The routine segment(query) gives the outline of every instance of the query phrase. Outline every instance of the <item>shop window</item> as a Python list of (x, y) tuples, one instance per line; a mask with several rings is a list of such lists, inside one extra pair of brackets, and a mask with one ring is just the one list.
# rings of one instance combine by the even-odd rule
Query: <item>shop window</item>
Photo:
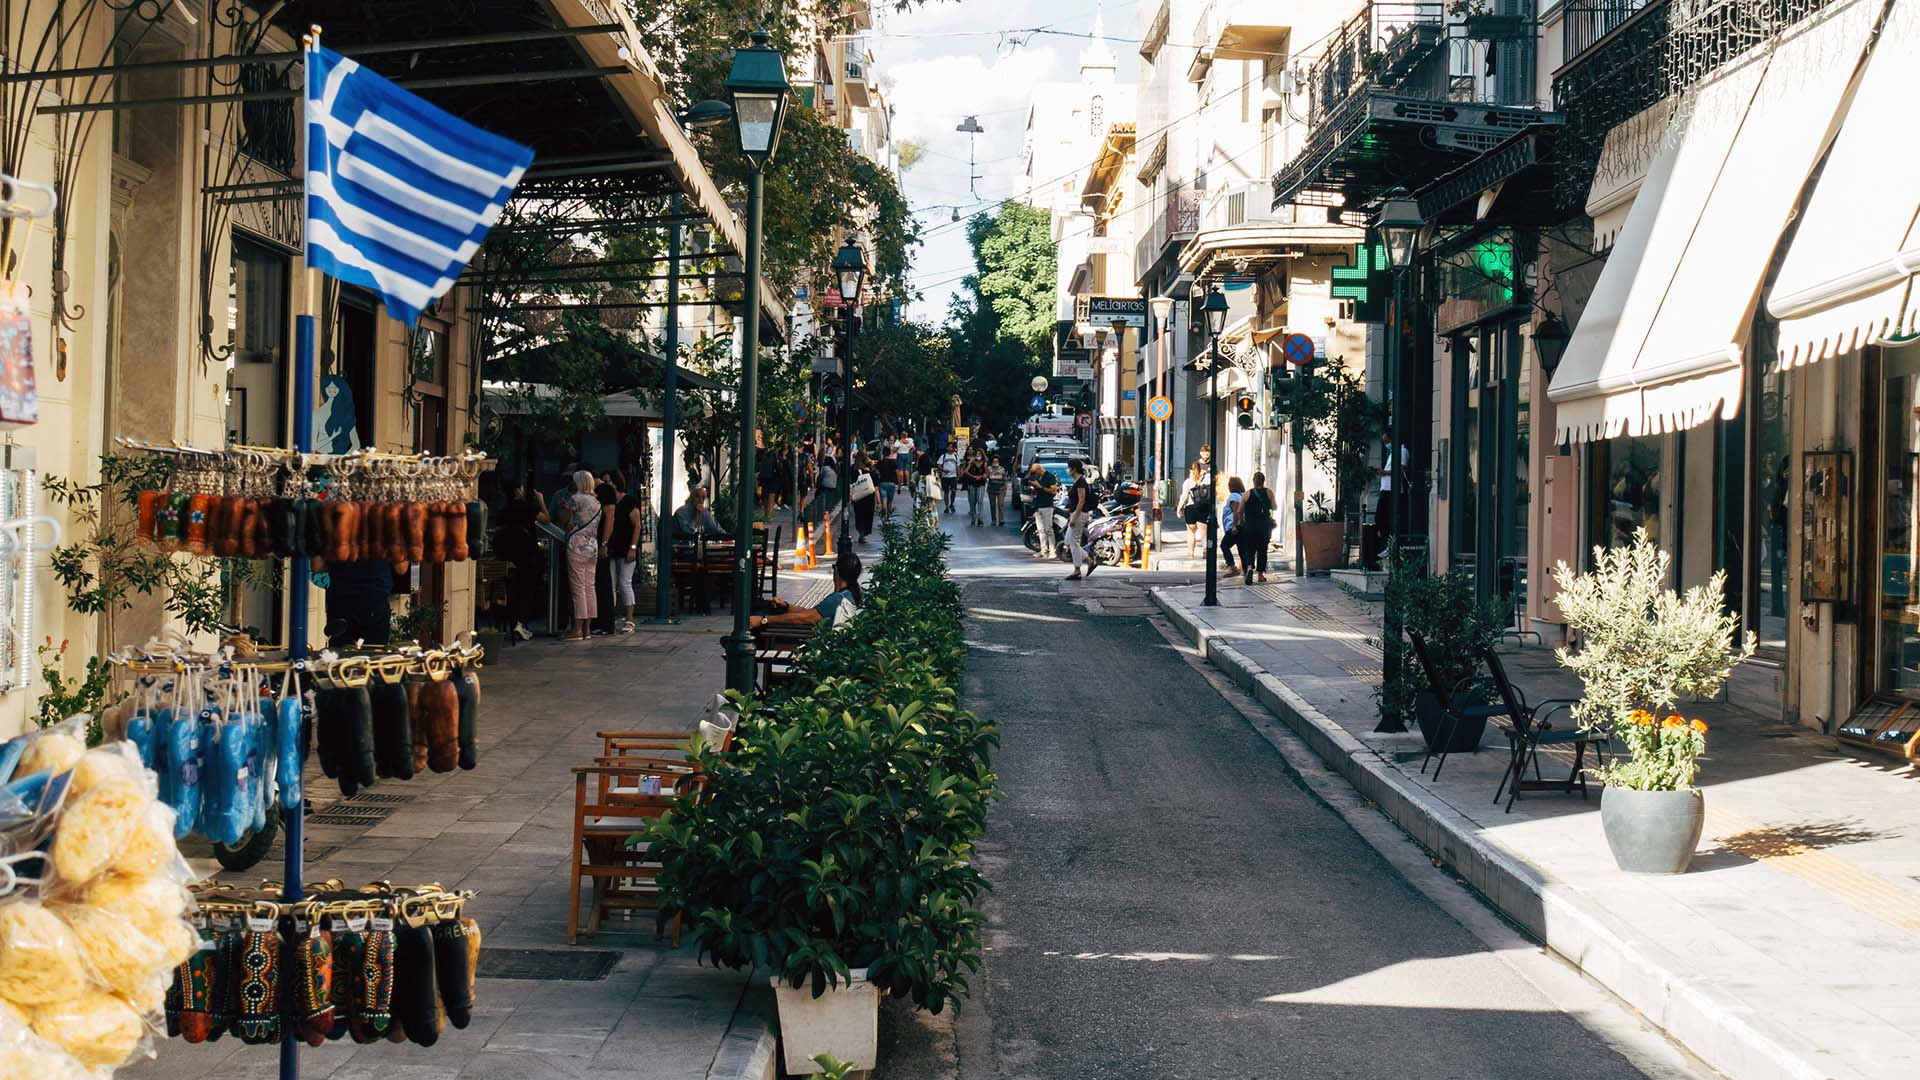
[(1452, 566), (1474, 567), (1478, 548), (1481, 457), (1480, 419), (1482, 387), (1479, 334), (1475, 332), (1453, 337), (1451, 352), (1454, 362), (1453, 468), (1449, 483), (1451, 510)]
[(1886, 349), (1881, 437), (1883, 441), (1878, 563), (1880, 690), (1910, 696), (1920, 696), (1920, 536), (1920, 424), (1920, 348)]
[[(1791, 434), (1792, 400), (1791, 379), (1781, 366), (1776, 349), (1769, 347), (1757, 353), (1763, 360), (1760, 377), (1756, 381), (1754, 453), (1756, 495), (1754, 530), (1758, 557), (1748, 627), (1757, 633), (1761, 649), (1784, 650), (1787, 643), (1790, 581), (1789, 544), (1793, 527), (1792, 478), (1794, 473)], [(1890, 426), (1888, 435), (1898, 438), (1898, 432)]]
[(1643, 526), (1656, 545), (1661, 541), (1660, 515), (1661, 493), (1661, 436), (1631, 437), (1622, 436), (1596, 444), (1596, 475), (1601, 483), (1594, 517), (1593, 544), (1610, 548), (1626, 546), (1632, 542), (1635, 532)]

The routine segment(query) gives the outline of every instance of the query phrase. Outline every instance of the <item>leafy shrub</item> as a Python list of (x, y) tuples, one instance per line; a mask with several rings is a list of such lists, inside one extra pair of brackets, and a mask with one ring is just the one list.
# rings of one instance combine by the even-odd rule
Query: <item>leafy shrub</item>
[[(1472, 574), (1459, 568), (1442, 575), (1427, 575), (1419, 557), (1396, 550), (1391, 555), (1399, 563), (1388, 581), (1386, 601), (1390, 634), (1397, 635), (1400, 627), (1420, 634), (1425, 641), (1436, 674), (1443, 686), (1453, 687), (1477, 674), (1480, 662), (1479, 648), (1496, 646), (1511, 609), (1510, 602), (1494, 599), (1483, 601), (1476, 598)], [(1390, 640), (1384, 652), (1386, 664), (1383, 680), (1375, 695), (1382, 720), (1397, 719), (1404, 728), (1414, 723), (1417, 696), (1430, 688), (1411, 646)]]
[(904, 527), (891, 523), (860, 614), (839, 628), (820, 631), (803, 653), (799, 679), (766, 701), (737, 700), (742, 714), (731, 750), (698, 753), (706, 790), (682, 797), (646, 836), (662, 866), (663, 918), (684, 915), (702, 956), (727, 967), (761, 966), (795, 987), (811, 984), (816, 996), (863, 966), (876, 986), (936, 1013), (968, 991), (967, 973), (980, 969), (980, 895), (988, 886), (970, 860), (998, 787), (989, 762), (997, 730), (959, 705), (959, 684), (964, 658), (958, 587), (944, 576), (947, 537), (925, 516)]
[(1581, 575), (1562, 562), (1552, 572), (1560, 591), (1554, 601), (1579, 639), (1577, 647), (1558, 649), (1559, 662), (1583, 678), (1583, 695), (1573, 710), (1574, 719), (1586, 728), (1608, 730), (1628, 745), (1629, 758), (1594, 771), (1606, 784), (1638, 790), (1690, 789), (1705, 742), (1706, 725), (1687, 721), (1672, 712), (1681, 696), (1703, 697), (1717, 693), (1735, 666), (1753, 654), (1756, 636), (1737, 641), (1737, 618), (1724, 608), (1724, 572), (1714, 574), (1708, 583), (1679, 593), (1667, 586), (1671, 559), (1640, 529), (1629, 547), (1610, 550), (1595, 547), (1592, 571)]

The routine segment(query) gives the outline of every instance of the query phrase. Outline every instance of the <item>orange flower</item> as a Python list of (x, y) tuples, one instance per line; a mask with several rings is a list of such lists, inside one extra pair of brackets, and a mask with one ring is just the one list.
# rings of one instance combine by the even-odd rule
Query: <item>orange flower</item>
[(1701, 734), (1705, 734), (1708, 730), (1708, 725), (1702, 720), (1696, 718), (1691, 721), (1691, 726), (1694, 731)]
[(1677, 714), (1673, 714), (1664, 718), (1662, 722), (1663, 726), (1669, 728), (1676, 728), (1684, 726), (1686, 722), (1682, 717)]
[(1635, 709), (1629, 715), (1630, 721), (1637, 726), (1650, 726), (1653, 722), (1653, 715), (1644, 709)]

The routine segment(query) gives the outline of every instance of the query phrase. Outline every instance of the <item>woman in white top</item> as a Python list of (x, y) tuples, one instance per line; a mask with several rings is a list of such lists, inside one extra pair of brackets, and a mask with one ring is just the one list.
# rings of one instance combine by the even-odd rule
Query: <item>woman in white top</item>
[(953, 513), (955, 497), (959, 481), (960, 460), (950, 445), (938, 459), (938, 467), (942, 497), (944, 504), (943, 513)]

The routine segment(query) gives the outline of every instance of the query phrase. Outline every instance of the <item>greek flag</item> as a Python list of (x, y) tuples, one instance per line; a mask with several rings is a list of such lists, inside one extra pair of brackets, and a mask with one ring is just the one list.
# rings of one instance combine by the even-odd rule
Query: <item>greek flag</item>
[(306, 53), (306, 240), (308, 264), (340, 280), (378, 291), (392, 316), (412, 327), (421, 311), (447, 292), (482, 243), (532, 159), (531, 150), (469, 124), (331, 50), (316, 45)]

